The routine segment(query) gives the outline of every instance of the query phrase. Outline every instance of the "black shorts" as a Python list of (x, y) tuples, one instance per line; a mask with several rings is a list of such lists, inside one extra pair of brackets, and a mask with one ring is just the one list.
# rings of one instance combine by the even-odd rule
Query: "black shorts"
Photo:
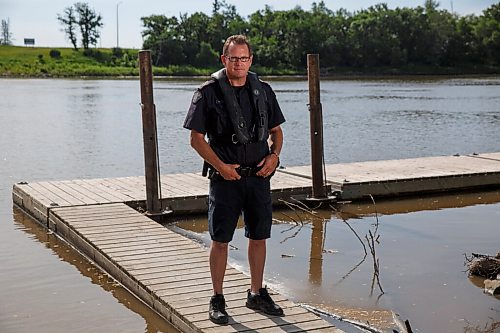
[(245, 236), (253, 240), (260, 240), (270, 238), (272, 219), (272, 204), (270, 188), (270, 178), (264, 178), (256, 176), (243, 177), (239, 180), (231, 181), (217, 179), (210, 181), (208, 219), (208, 223), (211, 239), (218, 242), (227, 243), (231, 241), (238, 222), (239, 217), (243, 212), (243, 218), (245, 225)]

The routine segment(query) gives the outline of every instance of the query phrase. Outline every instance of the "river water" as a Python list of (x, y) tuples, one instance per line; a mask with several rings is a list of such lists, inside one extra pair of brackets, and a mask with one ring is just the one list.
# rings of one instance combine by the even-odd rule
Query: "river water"
[[(142, 138), (139, 85), (138, 80), (0, 79), (0, 332), (67, 332), (69, 327), (76, 332), (176, 332), (170, 326), (65, 243), (48, 233), (12, 205), (11, 188), (15, 182), (143, 175)], [(317, 211), (314, 215), (288, 210), (276, 210), (266, 269), (267, 283), (296, 302), (312, 305), (326, 311), (387, 328), (389, 309), (397, 312), (419, 332), (470, 332), (472, 328), (483, 328), (500, 321), (500, 301), (482, 293), (481, 280), (467, 278), (463, 256), (473, 252), (493, 254), (500, 250), (500, 191), (489, 191), (387, 201), (374, 204), (347, 204)], [(326, 80), (321, 83), (326, 163), (349, 162), (500, 151), (500, 77), (448, 78), (419, 77), (390, 79)], [(156, 80), (154, 92), (157, 110), (161, 167), (162, 173), (200, 171), (201, 161), (188, 145), (188, 132), (181, 129), (186, 110), (199, 80)], [(306, 81), (271, 80), (287, 120), (284, 125), (285, 145), (281, 158), (283, 166), (310, 165)], [(353, 231), (361, 238), (376, 228), (380, 237), (376, 249), (380, 265), (380, 281), (384, 294), (376, 284), (372, 289), (373, 265), (371, 255), (364, 259), (363, 246)], [(174, 228), (206, 244), (208, 240), (205, 217), (193, 217), (175, 221)], [(232, 244), (231, 263), (247, 271), (245, 241), (240, 228)]]

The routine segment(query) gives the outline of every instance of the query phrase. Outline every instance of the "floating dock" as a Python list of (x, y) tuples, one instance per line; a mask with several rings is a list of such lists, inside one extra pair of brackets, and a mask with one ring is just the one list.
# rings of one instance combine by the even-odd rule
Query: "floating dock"
[[(54, 231), (183, 332), (342, 332), (326, 321), (274, 292), (273, 297), (284, 309), (285, 317), (274, 317), (261, 314), (245, 307), (246, 290), (250, 283), (249, 277), (228, 265), (225, 281), (226, 308), (231, 318), (228, 326), (214, 325), (208, 318), (208, 300), (212, 292), (207, 250), (191, 240), (171, 231), (139, 212), (146, 199), (145, 177), (123, 177), (85, 180), (47, 181), (32, 183), (21, 182), (13, 186), (13, 201), (48, 229)], [(377, 197), (412, 195), (500, 186), (500, 153), (337, 164), (326, 166), (326, 184), (329, 193), (341, 200), (362, 200)], [(207, 210), (208, 180), (197, 173), (165, 175), (161, 177), (162, 204), (175, 214), (200, 213)], [(303, 199), (311, 194), (310, 165), (280, 169), (272, 179), (272, 195), (274, 204), (279, 204), (280, 200)]]

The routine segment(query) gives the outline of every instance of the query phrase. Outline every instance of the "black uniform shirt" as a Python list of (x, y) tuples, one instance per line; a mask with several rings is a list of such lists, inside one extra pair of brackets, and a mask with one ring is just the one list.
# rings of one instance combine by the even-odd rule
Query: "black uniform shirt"
[[(269, 148), (267, 142), (262, 142), (250, 143), (245, 145), (232, 143), (231, 139), (234, 129), (226, 109), (224, 99), (219, 84), (214, 80), (209, 80), (197, 89), (194, 95), (184, 123), (184, 128), (196, 131), (207, 135), (211, 146), (214, 151), (223, 162), (231, 164), (239, 164), (243, 166), (254, 166), (260, 162), (269, 152)], [(241, 88), (234, 88), (237, 99), (242, 109), (243, 115), (250, 130), (254, 127), (257, 114), (254, 107), (249, 83), (247, 79), (247, 83)], [(269, 84), (261, 81), (267, 97), (268, 123), (268, 128), (271, 129), (283, 123), (285, 119), (277, 101), (276, 96)]]

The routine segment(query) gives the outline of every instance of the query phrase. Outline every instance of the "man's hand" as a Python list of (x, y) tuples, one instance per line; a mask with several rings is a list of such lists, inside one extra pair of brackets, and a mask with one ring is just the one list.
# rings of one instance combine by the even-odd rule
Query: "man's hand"
[(192, 130), (191, 133), (191, 145), (198, 153), (202, 158), (215, 168), (224, 179), (229, 180), (238, 180), (242, 177), (236, 172), (236, 168), (241, 166), (238, 164), (226, 164), (221, 161), (209, 145), (205, 140), (205, 134)]
[(256, 174), (257, 176), (266, 177), (270, 176), (275, 170), (277, 168), (279, 160), (278, 156), (275, 154), (269, 154), (256, 166), (258, 167), (262, 167)]
[(236, 169), (240, 167), (240, 165), (238, 164), (223, 164), (218, 170), (219, 174), (226, 180), (237, 180), (241, 179), (241, 176), (237, 173)]

